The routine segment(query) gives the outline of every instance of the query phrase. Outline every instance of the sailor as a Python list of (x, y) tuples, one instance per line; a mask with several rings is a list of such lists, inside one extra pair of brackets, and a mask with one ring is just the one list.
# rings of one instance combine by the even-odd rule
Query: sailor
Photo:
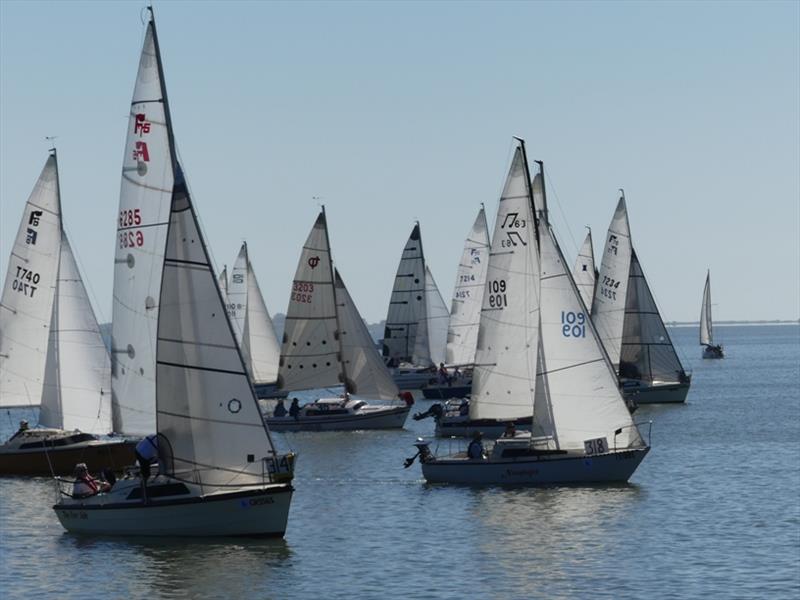
[(398, 397), (408, 406), (412, 406), (414, 403), (414, 399), (412, 393), (408, 391), (398, 393)]
[(273, 417), (284, 417), (287, 415), (287, 411), (284, 405), (283, 399), (279, 399), (277, 403), (274, 410)]
[(25, 432), (28, 431), (29, 427), (28, 421), (23, 419), (19, 423), (19, 428), (9, 440), (9, 441), (19, 436)]
[(88, 473), (88, 469), (86, 463), (78, 463), (75, 467), (74, 472), (75, 480), (72, 493), (73, 497), (78, 498), (84, 498), (89, 497), (101, 492), (105, 492), (111, 489), (111, 485), (104, 481), (97, 480)]
[(152, 434), (141, 440), (135, 447), (135, 454), (140, 468), (140, 472), (142, 479), (143, 487), (150, 476), (150, 466), (158, 461), (158, 434)]
[(441, 361), (438, 372), (439, 384), (451, 384), (452, 382), (446, 367), (444, 363)]
[(484, 449), (482, 443), (482, 434), (479, 430), (473, 433), (473, 438), (468, 447), (467, 452), (468, 458), (475, 460), (484, 459)]
[(299, 415), (300, 411), (299, 401), (297, 397), (292, 399), (292, 401), (289, 410), (289, 415), (295, 419), (299, 419)]
[(516, 435), (516, 430), (515, 423), (512, 421), (507, 423), (503, 435), (504, 438), (514, 438)]

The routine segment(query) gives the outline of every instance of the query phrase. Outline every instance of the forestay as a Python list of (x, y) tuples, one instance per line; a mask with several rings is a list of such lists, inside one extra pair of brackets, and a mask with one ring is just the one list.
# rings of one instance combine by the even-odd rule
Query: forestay
[(594, 298), (596, 279), (596, 271), (594, 258), (592, 237), (590, 228), (587, 234), (583, 244), (580, 250), (574, 267), (573, 276), (583, 301), (588, 311), (590, 312)]
[(158, 311), (164, 252), (177, 164), (171, 137), (169, 117), (154, 34), (154, 27), (151, 22), (147, 27), (131, 105), (122, 171), (115, 257), (112, 326), (112, 399), (114, 406), (114, 430), (126, 434), (151, 434), (155, 427), (155, 358)]
[(102, 338), (97, 320), (81, 277), (66, 233), (62, 230), (60, 259), (50, 326), (47, 362), (39, 421), (39, 425), (67, 430), (76, 429), (87, 433), (106, 434), (112, 431), (110, 365), (108, 352)]
[(711, 310), (710, 281), (710, 270), (707, 274), (704, 290), (700, 319), (700, 345), (713, 345), (713, 340)]
[(177, 478), (200, 482), (205, 486), (231, 486), (263, 482), (265, 467), (262, 459), (275, 453), (261, 416), (253, 389), (229, 321), (189, 195), (181, 174), (178, 169), (164, 265), (164, 274), (159, 305), (157, 359), (157, 428), (160, 438), (160, 468), (167, 474)]
[(37, 406), (41, 403), (53, 301), (57, 275), (61, 241), (61, 222), (59, 188), (56, 157), (52, 155), (48, 159), (26, 203), (21, 222), (11, 253), (0, 306), (0, 407)]
[(539, 258), (536, 246), (536, 230), (532, 207), (532, 199), (523, 147), (521, 143), (516, 149), (499, 203), (488, 267), (479, 328), (470, 413), (470, 419), (510, 419), (529, 416), (533, 413), (534, 396), (539, 340)]
[(418, 324), (418, 331), (412, 360), (413, 364), (428, 366), (433, 365), (437, 366), (446, 360), (446, 345), (449, 320), (449, 312), (428, 266), (425, 266), (425, 320)]
[(480, 314), (489, 256), (489, 235), (484, 208), (482, 206), (466, 239), (458, 270), (451, 306), (446, 351), (446, 363), (452, 365), (470, 365), (474, 363)]
[(619, 368), (620, 356), (625, 318), (627, 290), (632, 251), (630, 230), (624, 195), (620, 198), (606, 236), (591, 314), (595, 327), (601, 336), (601, 340), (615, 369)]
[(372, 399), (391, 400), (397, 399), (399, 391), (376, 348), (372, 338), (351, 297), (339, 273), (335, 269), (335, 291), (339, 321), (343, 368), (347, 378), (347, 391), (352, 394)]
[(228, 313), (234, 323), (234, 328), (247, 366), (255, 383), (271, 383), (277, 381), (280, 349), (273, 326), (250, 261), (246, 243), (243, 244), (232, 271), (227, 303)]
[(619, 369), (620, 377), (648, 382), (677, 382), (681, 380), (684, 372), (658, 309), (635, 252), (632, 250), (630, 274), (628, 285), (624, 328)]
[[(418, 347), (417, 335), (427, 336), (427, 331), (418, 332), (418, 323), (426, 330), (425, 265), (420, 228), (418, 222), (414, 227), (403, 251), (394, 282), (385, 327), (383, 345), (383, 356), (386, 360), (396, 364), (403, 362), (412, 362), (412, 355)], [(427, 340), (422, 340), (419, 347), (425, 347)], [(430, 364), (429, 357), (423, 357), (428, 359), (424, 364)]]
[(343, 383), (339, 358), (339, 346), (333, 278), (325, 214), (323, 210), (317, 219), (303, 247), (293, 283), (282, 344), (278, 382), (280, 388), (287, 390), (304, 390), (339, 385)]

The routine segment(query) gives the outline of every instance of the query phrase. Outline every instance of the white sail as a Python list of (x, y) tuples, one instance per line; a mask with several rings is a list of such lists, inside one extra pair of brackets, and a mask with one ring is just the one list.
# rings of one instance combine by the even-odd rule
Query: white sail
[(323, 210), (317, 219), (303, 247), (292, 287), (281, 351), (278, 386), (286, 390), (302, 390), (341, 385), (343, 381), (339, 356), (340, 350), (337, 329), (336, 305), (325, 214)]
[(700, 320), (700, 345), (713, 345), (713, 340), (711, 310), (710, 277), (710, 271), (708, 271), (704, 289)]
[(372, 399), (393, 400), (397, 398), (399, 391), (393, 379), (376, 348), (371, 336), (352, 299), (339, 273), (335, 269), (335, 282), (337, 309), (339, 319), (342, 359), (347, 379), (347, 390), (352, 394)]
[[(157, 429), (159, 436), (159, 470), (167, 475), (201, 484), (206, 495), (221, 487), (227, 490), (232, 486), (264, 483), (265, 465), (262, 459), (274, 456), (275, 451), (263, 421), (254, 392), (229, 320), (207, 250), (180, 166), (175, 162), (175, 178), (164, 258), (163, 278), (158, 301), (156, 390)], [(148, 24), (147, 38), (161, 70), (154, 22)]]
[(489, 253), (489, 235), (484, 208), (482, 206), (467, 238), (459, 265), (451, 306), (446, 351), (446, 363), (453, 365), (471, 365), (474, 361), (481, 307), (486, 278)]
[(536, 246), (536, 229), (532, 206), (532, 199), (523, 147), (521, 143), (516, 149), (499, 203), (488, 267), (478, 337), (470, 411), (470, 419), (509, 419), (530, 416), (533, 411), (539, 340), (539, 258)]
[(179, 479), (191, 480), (210, 487), (262, 482), (264, 467), (262, 459), (274, 452), (260, 413), (253, 389), (230, 324), (186, 187), (175, 192), (165, 258), (164, 275), (159, 304), (156, 401), (161, 469), (165, 473)]
[(152, 26), (147, 26), (131, 105), (122, 171), (115, 257), (112, 327), (112, 396), (115, 431), (128, 434), (148, 434), (155, 430), (155, 384), (157, 319), (165, 244), (173, 190), (184, 187), (182, 181), (175, 181), (177, 160), (170, 142), (171, 133)]
[(619, 365), (619, 373), (620, 377), (648, 382), (680, 382), (684, 376), (684, 371), (667, 331), (634, 250), (632, 250), (625, 314), (625, 321)]
[(624, 193), (620, 198), (607, 233), (591, 313), (594, 324), (601, 337), (602, 342), (615, 368), (619, 368), (624, 323), (628, 281), (632, 251), (630, 231)]
[(542, 217), (540, 223), (541, 290), (541, 342), (540, 369), (537, 393), (541, 390), (547, 400), (543, 415), (538, 413), (543, 409), (538, 402), (534, 413), (535, 433), (553, 436), (554, 448), (566, 450), (583, 450), (585, 441), (606, 436), (610, 445), (615, 438), (618, 448), (641, 444), (641, 440), (618, 386), (616, 375), (600, 342), (553, 233)]
[(594, 298), (596, 279), (596, 273), (593, 249), (591, 230), (589, 230), (582, 246), (580, 250), (574, 267), (573, 276), (587, 310), (591, 310)]
[[(417, 347), (418, 324), (423, 323), (422, 327), (426, 327), (425, 274), (425, 265), (420, 228), (418, 222), (412, 231), (404, 249), (397, 271), (390, 301), (385, 327), (383, 345), (383, 357), (388, 361), (398, 364), (402, 362), (413, 362), (412, 355)], [(428, 356), (423, 364), (431, 364)], [(427, 335), (427, 331), (421, 331), (421, 335)]]
[(446, 360), (446, 350), (447, 334), (449, 323), (449, 311), (447, 307), (430, 270), (426, 264), (425, 271), (425, 322), (418, 325), (418, 333), (412, 358), (413, 365), (438, 365)]
[(66, 233), (62, 231), (62, 237), (59, 269), (53, 305), (47, 366), (39, 419), (40, 425), (68, 430), (77, 429), (85, 433), (106, 434), (112, 431), (110, 365), (109, 355), (101, 335), (99, 326), (72, 252)]
[(280, 349), (269, 314), (250, 261), (246, 243), (243, 244), (233, 268), (228, 294), (228, 311), (233, 323), (246, 363), (255, 383), (271, 383), (277, 381)]
[(224, 300), (227, 302), (228, 292), (228, 281), (227, 266), (224, 266), (222, 271), (219, 275), (218, 279), (218, 283)]
[(61, 216), (56, 156), (49, 157), (28, 199), (9, 261), (0, 307), (0, 406), (38, 406), (41, 401), (48, 348), (49, 332), (61, 245)]

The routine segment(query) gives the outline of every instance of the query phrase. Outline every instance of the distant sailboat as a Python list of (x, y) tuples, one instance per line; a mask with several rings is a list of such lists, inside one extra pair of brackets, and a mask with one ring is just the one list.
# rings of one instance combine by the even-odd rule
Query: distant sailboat
[[(585, 307), (548, 221), (543, 179), (540, 171), (531, 185), (523, 141), (519, 141), (499, 205), (481, 317), (470, 418), (507, 420), (529, 415), (533, 432), (518, 432), (499, 438), (489, 452), (474, 442), (468, 452), (435, 457), (426, 441), (417, 442), (424, 477), (430, 482), (447, 483), (541, 485), (564, 483), (626, 482), (649, 451), (629, 413), (606, 354), (585, 311)], [(533, 210), (537, 185), (542, 195)]]
[(593, 303), (597, 276), (597, 271), (595, 265), (591, 229), (589, 229), (583, 244), (579, 252), (573, 272), (573, 276), (587, 310), (590, 311)]
[(234, 330), (241, 347), (242, 353), (259, 397), (274, 397), (277, 393), (276, 384), (279, 370), (280, 348), (274, 328), (249, 257), (246, 241), (242, 246), (232, 271), (230, 281), (227, 285), (227, 311), (234, 325)]
[(383, 356), (387, 366), (394, 369), (394, 377), (400, 389), (418, 389), (436, 380), (435, 368), (445, 361), (449, 312), (427, 265), (424, 254), (419, 223), (416, 223), (405, 246), (395, 278), (386, 321), (383, 342)]
[(39, 407), (39, 427), (25, 429), (23, 425), (12, 438), (0, 446), (0, 474), (69, 474), (77, 462), (86, 462), (98, 467), (121, 467), (133, 461), (133, 443), (120, 439), (100, 440), (95, 436), (112, 432), (110, 372), (109, 356), (62, 223), (60, 192), (56, 153), (53, 149), (27, 203), (9, 263), (0, 309), (0, 407)]
[[(270, 428), (277, 431), (378, 429), (402, 427), (411, 406), (398, 400), (399, 392), (381, 358), (339, 274), (333, 267), (325, 213), (323, 207), (303, 247), (293, 283), (282, 346), (278, 383), (279, 389), (290, 391), (318, 389), (335, 386), (344, 386), (344, 395), (336, 397), (323, 397), (302, 407), (296, 414), (278, 413), (266, 418)], [(366, 401), (375, 400), (394, 403), (377, 405)]]
[[(156, 313), (155, 369), (152, 404), (156, 413), (159, 474), (143, 484), (140, 477), (127, 477), (116, 482), (110, 491), (83, 498), (62, 492), (62, 498), (53, 508), (63, 528), (75, 533), (144, 536), (282, 536), (285, 532), (291, 498), (292, 456), (278, 454), (263, 421), (255, 394), (228, 316), (175, 147), (154, 20), (152, 15), (147, 27), (131, 109), (123, 173), (136, 188), (151, 189), (147, 173), (169, 171), (170, 190), (159, 187), (157, 200), (169, 199), (170, 210), (163, 225), (164, 248), (151, 247), (160, 257), (160, 265), (149, 264), (155, 272), (162, 273), (155, 313), (145, 314), (149, 304), (139, 304), (144, 287), (130, 289), (131, 296), (117, 295), (115, 301), (139, 313), (139, 326)], [(145, 204), (140, 209), (140, 224), (134, 215), (130, 238), (137, 249), (137, 231), (148, 236), (149, 229), (136, 229), (160, 213), (160, 207)], [(123, 184), (121, 203), (130, 200), (129, 189)], [(132, 255), (123, 268), (135, 269), (136, 257)], [(135, 273), (142, 276), (149, 282), (149, 273)]]
[(625, 198), (622, 193), (607, 235), (592, 311), (592, 318), (626, 393), (634, 396), (636, 404), (655, 403), (684, 403), (691, 382), (691, 376), (685, 372), (672, 343), (632, 245)]
[(470, 394), (472, 378), (472, 368), (474, 364), (481, 304), (488, 260), (489, 246), (489, 234), (483, 205), (465, 241), (463, 252), (459, 263), (449, 318), (446, 351), (446, 365), (451, 368), (448, 381), (438, 380), (436, 384), (430, 384), (423, 388), (423, 396), (428, 399), (464, 398)]
[(721, 344), (714, 344), (713, 339), (710, 284), (710, 271), (708, 271), (704, 289), (700, 320), (700, 345), (703, 346), (703, 359), (717, 359), (724, 358), (723, 348)]

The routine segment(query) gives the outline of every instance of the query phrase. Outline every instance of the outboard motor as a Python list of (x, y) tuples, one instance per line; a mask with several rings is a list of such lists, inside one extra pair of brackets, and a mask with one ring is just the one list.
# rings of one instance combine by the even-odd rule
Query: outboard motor
[(423, 438), (418, 438), (416, 443), (414, 444), (418, 450), (415, 455), (405, 460), (404, 464), (404, 468), (408, 468), (413, 464), (417, 457), (419, 457), (421, 463), (425, 463), (430, 461), (434, 458), (432, 453), (429, 448), (429, 442), (424, 441)]

